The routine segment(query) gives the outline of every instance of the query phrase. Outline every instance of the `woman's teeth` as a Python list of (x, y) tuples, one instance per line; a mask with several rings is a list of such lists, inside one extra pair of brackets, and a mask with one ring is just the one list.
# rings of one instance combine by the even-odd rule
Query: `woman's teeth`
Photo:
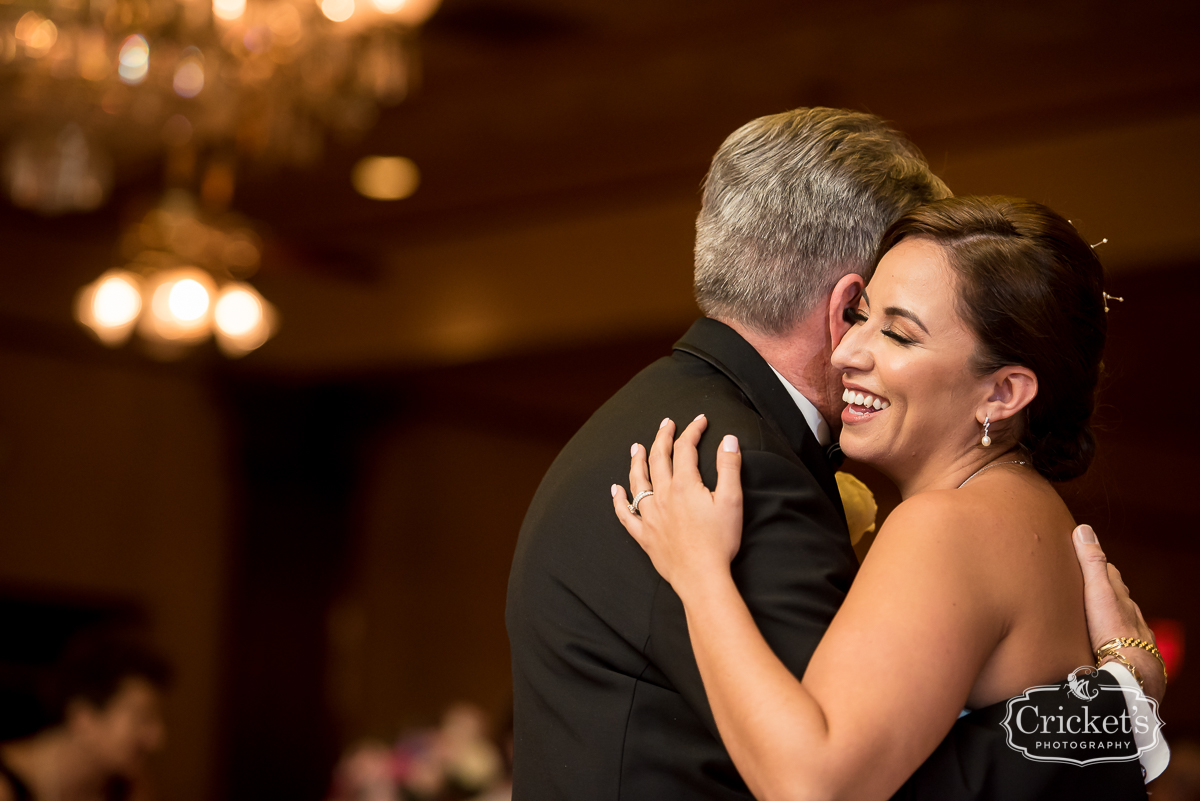
[(876, 397), (856, 392), (850, 389), (845, 389), (843, 394), (842, 399), (846, 403), (878, 410), (887, 409), (891, 404)]

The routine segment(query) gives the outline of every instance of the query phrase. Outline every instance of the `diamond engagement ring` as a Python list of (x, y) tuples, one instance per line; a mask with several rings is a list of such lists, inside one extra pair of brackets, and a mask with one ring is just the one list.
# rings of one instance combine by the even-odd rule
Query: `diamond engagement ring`
[(645, 498), (651, 496), (654, 494), (653, 490), (646, 490), (638, 493), (630, 504), (628, 504), (629, 511), (633, 514), (639, 514), (638, 505)]

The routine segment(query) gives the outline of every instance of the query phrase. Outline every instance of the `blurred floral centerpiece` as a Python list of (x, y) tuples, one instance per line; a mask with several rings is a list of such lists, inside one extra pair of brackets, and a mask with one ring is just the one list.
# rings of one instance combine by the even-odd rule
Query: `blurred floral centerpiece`
[(455, 704), (445, 714), (439, 728), (405, 734), (393, 745), (375, 741), (358, 744), (344, 757), (335, 770), (329, 801), (458, 801), (462, 799), (485, 799), (498, 801), (510, 796), (500, 749), (487, 735), (487, 716), (478, 708), (469, 704)]

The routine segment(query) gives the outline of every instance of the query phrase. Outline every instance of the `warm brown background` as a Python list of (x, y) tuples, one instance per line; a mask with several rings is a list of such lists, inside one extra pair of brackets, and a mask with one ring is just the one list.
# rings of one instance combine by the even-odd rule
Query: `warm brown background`
[[(164, 799), (320, 798), (337, 751), (352, 739), (428, 722), (453, 698), (474, 699), (500, 717), (509, 699), (508, 653), (502, 618), (508, 561), (526, 503), (559, 447), (596, 406), (648, 361), (664, 353), (696, 313), (689, 290), (692, 225), (706, 163), (726, 134), (752, 117), (801, 105), (836, 105), (877, 112), (910, 133), (956, 192), (1021, 194), (1054, 205), (1103, 247), (1115, 293), (1128, 299), (1113, 311), (1100, 459), (1091, 475), (1066, 491), (1080, 517), (1094, 523), (1148, 615), (1178, 619), (1195, 635), (1197, 452), (1194, 306), (1200, 289), (1200, 59), (1195, 58), (1196, 4), (877, 2), (843, 3), (551, 0), (446, 0), (423, 34), (424, 89), (357, 144), (331, 142), (320, 170), (302, 173), (243, 172), (234, 207), (262, 221), (272, 243), (257, 283), (284, 315), (282, 333), (258, 353), (231, 365), (206, 349), (172, 366), (94, 345), (69, 321), (73, 291), (112, 264), (121, 221), (153, 198), (160, 179), (153, 165), (129, 172), (111, 204), (97, 214), (48, 220), (0, 207), (0, 591), (84, 605), (133, 602), (147, 611), (157, 640), (179, 666), (169, 709), (172, 744), (159, 765)], [(388, 205), (356, 197), (348, 183), (349, 166), (365, 153), (409, 155), (422, 167), (424, 183), (413, 199)], [(1190, 663), (1173, 682), (1165, 709), (1171, 738), (1200, 736), (1200, 680)]]

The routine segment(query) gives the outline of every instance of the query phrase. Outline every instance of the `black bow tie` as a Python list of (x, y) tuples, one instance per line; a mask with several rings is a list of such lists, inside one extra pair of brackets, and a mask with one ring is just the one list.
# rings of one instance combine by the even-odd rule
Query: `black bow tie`
[(836, 470), (841, 467), (845, 460), (845, 455), (838, 442), (834, 442), (826, 448), (826, 456), (827, 460), (833, 469)]

